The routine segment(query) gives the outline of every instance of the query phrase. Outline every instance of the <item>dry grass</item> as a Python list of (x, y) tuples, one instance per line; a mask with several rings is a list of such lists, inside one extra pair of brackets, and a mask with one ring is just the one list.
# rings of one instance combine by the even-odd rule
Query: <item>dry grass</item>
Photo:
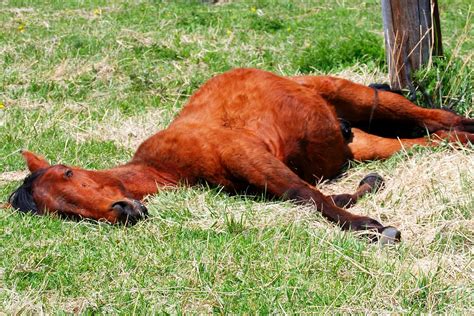
[(107, 57), (97, 62), (91, 63), (90, 61), (86, 61), (82, 59), (71, 59), (71, 58), (63, 60), (60, 64), (55, 67), (49, 77), (50, 80), (57, 81), (69, 81), (74, 80), (78, 77), (84, 74), (89, 73), (94, 73), (97, 79), (107, 81), (111, 79), (114, 74), (117, 65), (110, 64)]
[[(469, 153), (448, 152), (421, 155), (417, 155), (409, 159), (398, 167), (388, 176), (386, 190), (364, 207), (369, 209), (369, 214), (383, 220), (390, 219), (390, 222), (404, 231), (406, 240), (415, 245), (421, 245), (431, 243), (436, 235), (443, 231), (455, 232), (458, 227), (474, 227), (470, 214), (457, 213), (459, 206), (472, 207), (472, 193), (465, 189), (473, 187), (474, 171), (474, 160)], [(445, 214), (452, 209), (453, 214)]]
[(104, 117), (103, 122), (91, 124), (86, 130), (77, 132), (74, 136), (76, 140), (83, 142), (89, 140), (113, 141), (118, 146), (136, 150), (140, 144), (149, 137), (158, 131), (166, 127), (165, 124), (167, 116), (167, 112), (161, 109), (153, 109), (143, 113), (129, 117), (125, 116), (118, 111), (109, 111)]
[[(369, 196), (352, 208), (352, 212), (372, 216), (385, 224), (398, 227), (402, 232), (403, 242), (398, 246), (406, 249), (407, 253), (402, 264), (396, 266), (396, 270), (391, 272), (395, 276), (408, 273), (422, 277), (436, 273), (438, 281), (450, 284), (461, 291), (472, 288), (474, 277), (474, 265), (472, 260), (474, 241), (474, 221), (472, 217), (474, 178), (474, 168), (473, 149), (455, 150), (447, 148), (438, 152), (424, 151), (410, 155), (403, 153), (399, 154), (399, 161), (394, 168), (385, 169), (381, 163), (375, 166), (384, 177), (386, 181), (384, 190)], [(178, 223), (185, 227), (226, 231), (230, 217), (235, 222), (241, 224), (244, 230), (251, 228), (265, 229), (293, 224), (307, 226), (315, 230), (334, 229), (333, 225), (314, 214), (310, 208), (296, 207), (287, 203), (275, 202), (229, 202), (224, 200), (210, 204), (209, 192), (192, 192), (188, 188), (185, 199), (177, 199), (176, 205), (169, 205), (170, 198), (165, 192), (150, 199), (150, 204), (154, 210), (159, 210), (165, 207), (189, 212), (190, 220)], [(319, 188), (325, 193), (330, 194), (352, 192), (363, 176), (374, 170), (374, 163), (350, 169), (345, 176), (337, 181), (319, 184)], [(369, 251), (380, 251), (380, 260), (391, 266), (398, 260), (393, 258), (393, 252), (374, 248)], [(375, 299), (382, 307), (388, 301), (394, 301), (394, 305), (400, 304), (397, 300), (398, 293), (387, 293)], [(368, 269), (371, 274), (377, 275), (380, 271)], [(348, 305), (346, 311), (356, 311)], [(380, 294), (384, 291), (384, 286), (380, 285)], [(433, 299), (438, 295), (433, 293)]]
[(0, 184), (3, 184), (14, 181), (19, 181), (23, 179), (27, 176), (28, 172), (25, 170), (21, 171), (17, 171), (7, 172), (0, 173)]
[(367, 85), (374, 83), (389, 83), (389, 78), (387, 73), (378, 68), (369, 69), (366, 65), (361, 64), (357, 64), (350, 67), (341, 70), (333, 74), (334, 76), (344, 78), (360, 84)]

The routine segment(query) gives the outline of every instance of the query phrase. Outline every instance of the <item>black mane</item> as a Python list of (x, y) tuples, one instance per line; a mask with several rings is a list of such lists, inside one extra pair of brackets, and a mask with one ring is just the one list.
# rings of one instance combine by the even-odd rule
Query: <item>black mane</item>
[(45, 173), (46, 169), (40, 169), (27, 176), (24, 180), (22, 185), (10, 195), (8, 201), (12, 207), (20, 211), (20, 212), (37, 214), (39, 211), (33, 199), (33, 184), (37, 178)]

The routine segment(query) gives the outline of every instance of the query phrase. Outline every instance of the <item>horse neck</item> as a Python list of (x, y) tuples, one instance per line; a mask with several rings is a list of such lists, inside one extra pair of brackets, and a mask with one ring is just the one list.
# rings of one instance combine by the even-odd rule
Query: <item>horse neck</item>
[(176, 186), (178, 181), (174, 176), (163, 171), (158, 170), (155, 168), (145, 164), (139, 163), (132, 162), (104, 171), (103, 172), (119, 179), (122, 183), (127, 191), (131, 193), (134, 199), (140, 200), (147, 195), (155, 193), (162, 187), (172, 186)]

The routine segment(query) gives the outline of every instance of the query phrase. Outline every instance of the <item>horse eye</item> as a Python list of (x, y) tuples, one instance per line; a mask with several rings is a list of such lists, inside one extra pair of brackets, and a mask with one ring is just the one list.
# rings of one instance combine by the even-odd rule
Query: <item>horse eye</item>
[(69, 169), (65, 171), (65, 175), (68, 179), (69, 178), (73, 176), (73, 171)]

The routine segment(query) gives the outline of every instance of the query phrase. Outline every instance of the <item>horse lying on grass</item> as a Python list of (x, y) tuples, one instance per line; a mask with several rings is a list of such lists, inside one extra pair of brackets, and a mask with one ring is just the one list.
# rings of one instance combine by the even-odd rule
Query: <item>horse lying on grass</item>
[[(147, 195), (156, 193), (161, 188), (184, 184), (192, 186), (202, 181), (223, 187), (232, 192), (252, 191), (295, 202), (311, 205), (325, 217), (345, 230), (366, 230), (386, 240), (400, 240), (400, 232), (392, 227), (387, 227), (369, 217), (352, 214), (346, 210), (365, 194), (377, 190), (384, 180), (376, 174), (370, 174), (363, 179), (355, 193), (325, 196), (310, 184), (321, 179), (337, 176), (350, 159), (361, 161), (387, 158), (401, 149), (417, 145), (435, 146), (441, 140), (465, 144), (474, 142), (474, 121), (444, 110), (419, 108), (398, 94), (356, 84), (347, 80), (324, 76), (281, 77), (271, 73), (254, 69), (237, 69), (214, 77), (199, 89), (168, 128), (157, 133), (141, 144), (130, 162), (107, 170), (93, 171), (62, 165), (51, 165), (42, 158), (28, 151), (22, 152), (31, 173), (9, 199), (9, 203), (19, 211), (40, 214), (53, 213), (118, 223), (133, 224), (147, 216), (147, 209), (140, 201)], [(427, 131), (432, 136), (423, 138)]]

